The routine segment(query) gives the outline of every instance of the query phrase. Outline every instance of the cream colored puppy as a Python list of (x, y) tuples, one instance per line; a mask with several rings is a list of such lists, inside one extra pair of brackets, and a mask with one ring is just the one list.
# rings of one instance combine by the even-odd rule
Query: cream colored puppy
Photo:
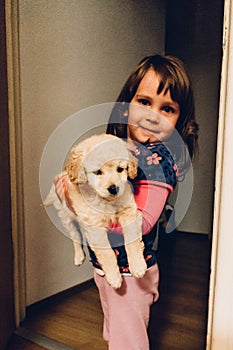
[(122, 278), (117, 263), (116, 256), (109, 242), (107, 233), (111, 223), (119, 222), (122, 228), (129, 266), (129, 269), (133, 276), (140, 278), (144, 275), (147, 267), (143, 255), (144, 246), (142, 240), (142, 219), (141, 214), (138, 210), (135, 202), (131, 187), (128, 181), (128, 177), (132, 179), (136, 177), (137, 173), (137, 160), (128, 149), (126, 143), (121, 139), (111, 135), (103, 134), (92, 136), (73, 147), (71, 151), (71, 156), (65, 168), (70, 180), (69, 192), (68, 195), (72, 203), (72, 208), (73, 212), (67, 208), (66, 204), (62, 204), (56, 194), (54, 184), (52, 187), (49, 194), (43, 204), (48, 205), (53, 204), (58, 211), (59, 216), (70, 237), (74, 241), (75, 261), (76, 266), (82, 264), (85, 258), (82, 247), (82, 239), (78, 232), (82, 234), (95, 254), (106, 276), (106, 279), (113, 288), (119, 288), (122, 282)]

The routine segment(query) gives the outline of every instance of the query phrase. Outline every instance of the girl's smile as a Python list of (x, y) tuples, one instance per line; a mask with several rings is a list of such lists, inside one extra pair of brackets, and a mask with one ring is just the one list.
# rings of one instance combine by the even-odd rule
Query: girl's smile
[(135, 95), (131, 101), (129, 108), (128, 125), (127, 130), (129, 139), (135, 141), (142, 143), (163, 141), (169, 138), (173, 132), (180, 115), (180, 108), (177, 102), (172, 100), (169, 89), (164, 88), (162, 92), (158, 94), (158, 90), (160, 83), (160, 76), (151, 68), (145, 75), (141, 81), (135, 94)]

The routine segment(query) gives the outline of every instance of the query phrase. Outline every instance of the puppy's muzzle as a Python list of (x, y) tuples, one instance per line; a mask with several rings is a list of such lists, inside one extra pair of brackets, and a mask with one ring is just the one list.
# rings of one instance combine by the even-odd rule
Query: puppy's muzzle
[(113, 185), (111, 185), (108, 189), (108, 190), (110, 194), (116, 196), (119, 191), (119, 186)]

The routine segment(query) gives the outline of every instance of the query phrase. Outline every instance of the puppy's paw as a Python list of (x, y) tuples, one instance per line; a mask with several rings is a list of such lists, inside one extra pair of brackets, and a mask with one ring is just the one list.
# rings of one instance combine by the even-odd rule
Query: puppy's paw
[(111, 286), (115, 289), (117, 289), (121, 287), (122, 281), (122, 277), (120, 273), (121, 272), (115, 272), (117, 273), (112, 274), (114, 273), (109, 274), (111, 273), (106, 274), (106, 278), (108, 282), (110, 285)]
[(137, 278), (142, 278), (144, 275), (147, 269), (147, 267), (146, 263), (144, 259), (140, 259), (135, 260), (132, 260), (129, 264), (129, 269), (132, 275)]
[(77, 267), (78, 266), (82, 265), (85, 259), (85, 255), (83, 251), (82, 251), (78, 253), (75, 253), (74, 256), (74, 263)]

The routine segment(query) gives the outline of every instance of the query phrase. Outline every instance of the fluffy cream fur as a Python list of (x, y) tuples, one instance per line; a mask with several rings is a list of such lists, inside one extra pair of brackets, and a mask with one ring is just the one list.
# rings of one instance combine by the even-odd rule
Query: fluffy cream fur
[[(132, 275), (138, 278), (142, 277), (146, 270), (146, 264), (143, 255), (143, 246), (141, 229), (142, 223), (142, 218), (140, 213), (137, 208), (130, 185), (128, 181), (128, 177), (132, 179), (137, 175), (137, 160), (128, 149), (126, 144), (123, 140), (111, 135), (102, 134), (92, 136), (73, 147), (71, 151), (71, 156), (65, 168), (70, 180), (69, 195), (74, 213), (67, 208), (66, 204), (62, 204), (56, 194), (54, 184), (43, 205), (54, 205), (62, 222), (74, 244), (75, 258), (75, 264), (78, 265), (82, 264), (85, 258), (82, 247), (82, 235), (95, 253), (110, 285), (115, 288), (119, 288), (122, 282), (122, 278), (117, 263), (115, 254), (109, 243), (107, 233), (110, 224), (118, 221), (122, 227), (130, 271)], [(78, 236), (78, 231), (83, 234)]]

